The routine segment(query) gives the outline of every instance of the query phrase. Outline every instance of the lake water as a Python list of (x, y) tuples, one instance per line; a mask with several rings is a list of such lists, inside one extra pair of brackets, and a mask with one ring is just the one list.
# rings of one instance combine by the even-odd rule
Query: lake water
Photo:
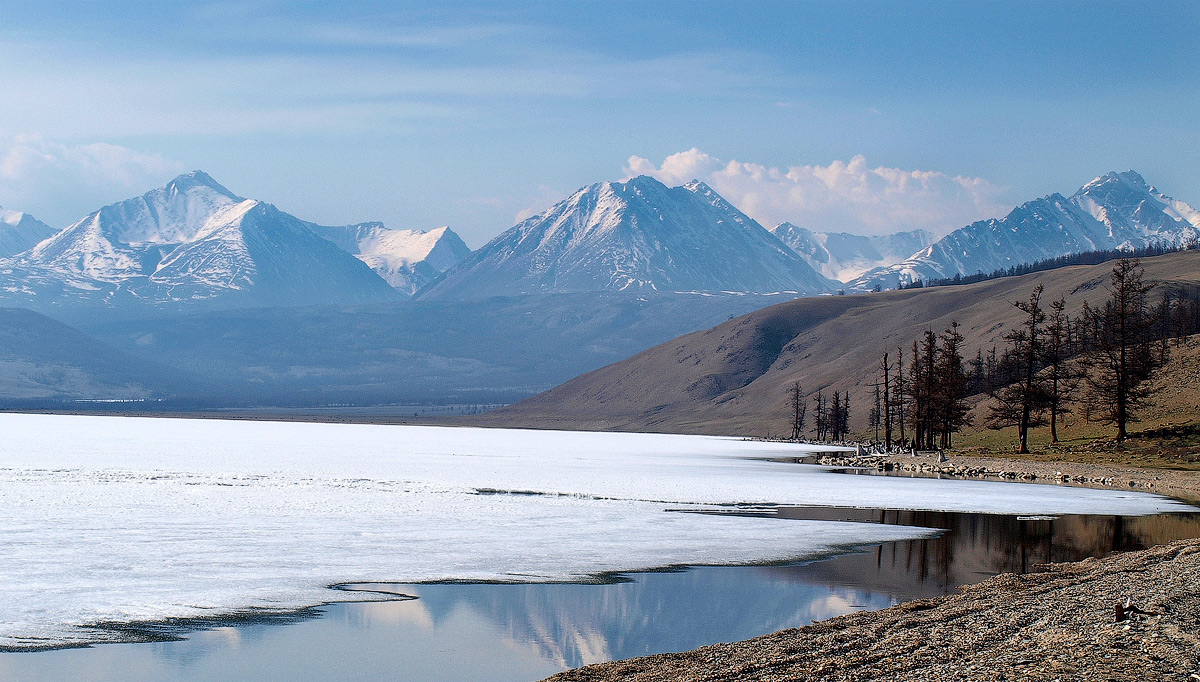
[(1200, 535), (1200, 514), (1179, 514), (1133, 517), (1070, 515), (1050, 520), (1001, 515), (824, 508), (757, 510), (787, 523), (794, 519), (837, 519), (942, 528), (945, 532), (937, 538), (894, 542), (820, 561), (765, 566), (711, 567), (629, 574), (607, 584), (441, 584), (361, 586), (415, 596), (416, 600), (335, 604), (308, 610), (287, 623), (250, 623), (189, 632), (158, 628), (158, 636), (184, 635), (184, 641), (99, 645), (91, 648), (0, 654), (0, 679), (27, 682), (72, 680), (98, 682), (202, 682), (238, 680), (305, 682), (407, 680), (428, 681), (528, 682), (583, 664), (739, 640), (859, 610), (884, 608), (904, 600), (947, 594), (960, 584), (976, 582), (1000, 572), (1022, 572), (1048, 561), (1068, 561)]
[[(1044, 559), (1074, 558), (1154, 533), (1142, 524), (1189, 524), (1155, 514), (1194, 510), (1172, 500), (1143, 493), (1009, 483), (843, 475), (826, 468), (793, 463), (812, 447), (711, 437), (310, 423), (0, 414), (0, 619), (0, 680), (370, 679), (531, 679), (581, 663), (750, 636), (860, 608), (876, 608)], [(375, 583), (374, 592), (330, 588), (348, 583)], [(102, 644), (93, 648), (21, 653), (16, 650)], [(666, 566), (710, 566), (681, 572), (644, 572)], [(598, 586), (598, 577), (620, 572), (628, 580)], [(182, 642), (159, 641), (205, 625)]]

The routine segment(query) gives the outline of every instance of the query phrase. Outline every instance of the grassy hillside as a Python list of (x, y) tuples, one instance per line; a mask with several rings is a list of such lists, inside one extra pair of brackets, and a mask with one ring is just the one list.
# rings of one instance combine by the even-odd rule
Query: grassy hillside
[(117, 350), (77, 330), (31, 310), (16, 308), (0, 308), (0, 406), (25, 406), (65, 400), (135, 400), (172, 397), (184, 393), (197, 393), (205, 388), (184, 374)]
[(1139, 421), (1130, 427), (1130, 436), (1119, 448), (1113, 440), (1113, 428), (1085, 421), (1079, 409), (1067, 417), (1059, 429), (1060, 443), (1050, 446), (1049, 428), (1036, 428), (1031, 431), (1029, 455), (1015, 455), (1017, 437), (1015, 427), (996, 431), (982, 428), (986, 400), (978, 405), (973, 423), (956, 438), (956, 450), (978, 455), (1017, 457), (1041, 461), (1068, 460), (1156, 468), (1200, 470), (1200, 334), (1189, 338), (1177, 345), (1172, 343), (1170, 361), (1155, 374), (1151, 382), (1154, 387), (1154, 403), (1139, 414)]
[[(820, 389), (850, 391), (853, 428), (865, 429), (876, 368), (882, 353), (906, 349), (925, 328), (940, 332), (956, 320), (965, 339), (964, 356), (973, 358), (977, 349), (1003, 345), (1003, 336), (1020, 315), (1011, 302), (1026, 298), (1037, 283), (1045, 286), (1044, 302), (1065, 295), (1068, 312), (1076, 315), (1084, 301), (1095, 304), (1108, 296), (1105, 287), (1113, 264), (1077, 266), (966, 285), (855, 295), (798, 299), (745, 315), (704, 331), (686, 335), (580, 377), (544, 393), (482, 417), (483, 423), (548, 428), (613, 429), (762, 436), (787, 432), (786, 390), (796, 380), (810, 396)], [(1200, 288), (1200, 251), (1188, 251), (1143, 260), (1147, 279), (1175, 286)]]

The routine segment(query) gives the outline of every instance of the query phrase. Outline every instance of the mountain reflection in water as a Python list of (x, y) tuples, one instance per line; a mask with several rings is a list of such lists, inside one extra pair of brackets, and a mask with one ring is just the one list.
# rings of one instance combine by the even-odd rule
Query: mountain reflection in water
[(387, 680), (528, 682), (569, 667), (660, 652), (686, 650), (717, 642), (739, 640), (859, 610), (883, 608), (904, 600), (948, 594), (961, 584), (977, 582), (1001, 572), (1027, 572), (1046, 562), (1069, 561), (1200, 535), (1200, 514), (1175, 514), (1146, 517), (1066, 516), (1053, 519), (960, 513), (797, 507), (735, 511), (780, 517), (887, 523), (947, 529), (937, 538), (890, 543), (814, 562), (745, 567), (710, 567), (628, 574), (602, 584), (480, 584), (362, 585), (419, 597), (415, 600), (332, 605), (318, 609), (320, 617), (284, 625), (252, 624), (188, 633), (185, 641), (150, 644), (104, 645), (88, 649), (0, 654), (0, 679), (188, 682), (219, 679), (311, 681)]

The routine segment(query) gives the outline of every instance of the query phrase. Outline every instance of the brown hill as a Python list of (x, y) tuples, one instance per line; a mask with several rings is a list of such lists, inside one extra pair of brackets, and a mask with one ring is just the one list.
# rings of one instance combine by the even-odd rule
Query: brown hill
[[(1105, 298), (1111, 264), (1077, 266), (966, 285), (798, 299), (757, 311), (703, 331), (688, 334), (572, 380), (549, 391), (481, 417), (477, 422), (515, 427), (630, 430), (760, 436), (787, 432), (786, 391), (793, 381), (801, 381), (806, 394), (814, 395), (818, 389), (850, 391), (853, 427), (864, 428), (877, 365), (883, 353), (906, 349), (925, 328), (940, 332), (956, 320), (965, 339), (965, 357), (973, 357), (977, 350), (1003, 344), (1003, 336), (1019, 317), (1011, 302), (1026, 298), (1037, 283), (1045, 286), (1044, 302), (1065, 296), (1069, 313), (1077, 314), (1083, 302), (1095, 303)], [(1200, 289), (1200, 250), (1144, 259), (1146, 278), (1170, 286)]]

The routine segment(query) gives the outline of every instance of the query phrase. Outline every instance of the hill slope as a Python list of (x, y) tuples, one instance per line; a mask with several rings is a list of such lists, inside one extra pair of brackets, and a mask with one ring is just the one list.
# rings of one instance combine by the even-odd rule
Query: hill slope
[[(1038, 283), (1046, 286), (1045, 301), (1066, 295), (1069, 311), (1075, 315), (1083, 302), (1103, 299), (1111, 264), (1072, 267), (954, 287), (936, 287), (869, 294), (798, 299), (748, 314), (710, 329), (689, 334), (577, 378), (547, 392), (480, 417), (481, 423), (519, 427), (660, 431), (759, 436), (784, 431), (786, 389), (797, 380), (810, 395), (818, 389), (851, 391), (852, 425), (865, 426), (870, 382), (875, 380), (876, 366), (883, 353), (905, 348), (926, 328), (941, 331), (957, 320), (965, 337), (964, 356), (999, 343), (1018, 313), (1010, 302), (1025, 298)], [(1193, 250), (1144, 260), (1147, 278), (1189, 287), (1200, 287), (1200, 251)]]
[(0, 307), (0, 405), (27, 404), (61, 400), (132, 400), (164, 398), (185, 393), (197, 395), (206, 389), (181, 373), (116, 350), (77, 330), (31, 310)]

